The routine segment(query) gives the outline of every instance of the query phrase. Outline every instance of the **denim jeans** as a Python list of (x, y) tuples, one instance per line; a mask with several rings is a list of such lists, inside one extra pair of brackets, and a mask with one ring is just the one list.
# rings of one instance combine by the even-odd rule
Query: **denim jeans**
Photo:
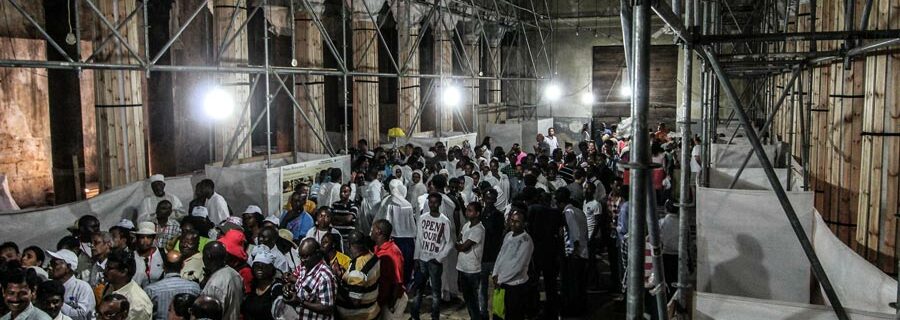
[(481, 273), (467, 273), (460, 271), (458, 279), (459, 286), (462, 292), (470, 318), (471, 319), (479, 319), (481, 316), (481, 301), (480, 297), (481, 293)]
[(488, 293), (489, 291), (489, 285), (495, 262), (482, 262), (481, 267), (482, 272), (480, 273), (481, 281), (481, 285), (479, 295), (479, 300), (481, 311), (481, 320), (488, 320), (492, 312), (488, 300), (490, 296)]
[(411, 313), (411, 317), (416, 320), (420, 319), (420, 311), (421, 303), (425, 293), (424, 289), (427, 282), (430, 282), (431, 290), (431, 301), (432, 299), (431, 312), (432, 320), (438, 320), (440, 316), (441, 288), (442, 288), (441, 278), (442, 274), (442, 263), (435, 260), (426, 261), (416, 260), (416, 273), (414, 277), (413, 289), (415, 294), (412, 304)]

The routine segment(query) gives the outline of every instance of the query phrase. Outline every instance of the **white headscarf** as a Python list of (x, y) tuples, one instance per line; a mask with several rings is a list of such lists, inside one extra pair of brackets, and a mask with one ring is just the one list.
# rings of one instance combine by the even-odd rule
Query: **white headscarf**
[(415, 237), (417, 231), (415, 210), (410, 202), (406, 198), (406, 187), (400, 179), (394, 179), (389, 182), (389, 188), (390, 196), (383, 200), (378, 209), (378, 213), (375, 217), (375, 220), (381, 219), (385, 219), (392, 223), (393, 229), (392, 236), (410, 238)]
[(420, 175), (420, 181), (417, 183), (412, 183), (412, 180), (410, 180), (410, 184), (408, 188), (406, 199), (411, 204), (413, 208), (419, 208), (418, 199), (421, 195), (426, 193), (427, 189), (424, 183), (424, 173), (420, 170), (415, 170), (411, 175), (416, 173)]
[(468, 203), (475, 201), (475, 195), (473, 191), (474, 185), (474, 179), (468, 176), (464, 176), (464, 187), (461, 193), (462, 198), (464, 202), (464, 204), (468, 205)]

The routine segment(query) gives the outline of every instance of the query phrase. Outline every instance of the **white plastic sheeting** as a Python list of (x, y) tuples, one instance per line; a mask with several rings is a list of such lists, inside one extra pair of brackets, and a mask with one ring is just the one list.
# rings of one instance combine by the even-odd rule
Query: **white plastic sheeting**
[(890, 302), (895, 302), (897, 297), (897, 282), (857, 254), (834, 235), (817, 212), (815, 216), (815, 224), (813, 236), (813, 246), (843, 306), (847, 308), (894, 314), (895, 310), (889, 306)]
[[(21, 247), (36, 245), (46, 249), (55, 249), (59, 239), (69, 233), (66, 229), (74, 224), (79, 217), (90, 214), (98, 217), (102, 231), (114, 225), (122, 218), (135, 219), (138, 208), (145, 197), (152, 194), (147, 181), (141, 181), (126, 185), (104, 192), (93, 198), (83, 201), (48, 208), (0, 213), (0, 237), (6, 240), (13, 240)], [(176, 195), (186, 206), (193, 197), (191, 176), (166, 178), (166, 192)]]
[[(722, 168), (739, 168), (745, 159), (747, 154), (752, 148), (749, 144), (711, 144), (710, 154), (711, 156), (711, 167)], [(771, 162), (775, 160), (777, 146), (773, 145), (764, 145), (763, 148)], [(746, 167), (749, 168), (761, 168), (761, 165), (755, 153), (750, 159)]]
[[(527, 120), (520, 120), (512, 119), (507, 121), (507, 123), (517, 123), (521, 125), (521, 131), (522, 151), (531, 152), (532, 150), (531, 146), (536, 144), (536, 135), (540, 133), (546, 136), (549, 128), (554, 128), (554, 118), (539, 118), (541, 119)], [(496, 145), (497, 144), (503, 145), (505, 149), (508, 149), (508, 145), (499, 140), (495, 140)]]
[[(701, 320), (716, 319), (741, 320), (755, 320), (759, 319), (776, 320), (826, 320), (837, 319), (833, 310), (828, 306), (757, 299), (708, 293), (697, 292), (695, 296), (695, 307), (693, 319)], [(855, 310), (845, 305), (848, 313), (853, 320), (870, 320), (893, 319), (894, 315)]]
[(220, 194), (225, 198), (235, 214), (241, 212), (249, 205), (258, 205), (263, 210), (265, 215), (272, 214), (280, 214), (283, 203), (282, 196), (285, 191), (282, 185), (282, 171), (301, 169), (313, 172), (313, 176), (322, 170), (334, 167), (342, 168), (345, 182), (349, 180), (350, 170), (350, 156), (344, 156), (330, 157), (326, 155), (316, 154), (299, 153), (297, 157), (302, 162), (290, 163), (288, 159), (272, 159), (271, 167), (267, 167), (264, 161), (259, 161), (233, 165), (226, 168), (219, 166), (208, 165), (205, 170), (207, 178), (212, 179), (216, 186), (216, 192)]
[[(742, 173), (740, 178), (733, 189), (754, 190), (773, 190), (770, 183), (762, 168), (745, 168)], [(710, 188), (718, 188), (727, 189), (730, 185), (739, 168), (710, 168)], [(784, 187), (786, 187), (787, 169), (775, 169), (776, 175)]]
[(523, 141), (522, 130), (522, 124), (516, 123), (508, 123), (500, 124), (490, 123), (486, 125), (486, 136), (491, 137), (493, 140), (495, 145), (503, 146), (504, 150), (508, 152), (511, 146), (516, 143), (522, 145)]
[(10, 191), (7, 179), (5, 175), (0, 175), (0, 212), (20, 210), (20, 208), (12, 197)]
[[(697, 213), (697, 287), (698, 291), (755, 298), (807, 303), (810, 296), (810, 269), (801, 247), (774, 193), (765, 191), (698, 188)], [(813, 221), (813, 194), (808, 192), (789, 192), (788, 195), (804, 228), (811, 234)]]
[(421, 147), (425, 150), (433, 146), (440, 141), (446, 146), (461, 146), (464, 141), (468, 141), (469, 145), (474, 148), (479, 142), (477, 139), (477, 133), (447, 132), (442, 133), (440, 137), (436, 137), (434, 132), (423, 132), (417, 133), (407, 139), (407, 143), (413, 144), (414, 146)]

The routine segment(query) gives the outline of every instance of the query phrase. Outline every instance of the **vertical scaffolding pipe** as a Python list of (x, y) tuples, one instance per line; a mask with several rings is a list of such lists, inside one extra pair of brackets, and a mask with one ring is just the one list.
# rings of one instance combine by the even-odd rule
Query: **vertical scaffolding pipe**
[[(787, 190), (792, 190), (792, 180), (793, 170), (792, 163), (794, 151), (793, 151), (795, 136), (795, 114), (796, 90), (791, 89), (790, 103), (790, 107), (788, 110), (788, 135), (787, 140), (788, 146), (786, 149), (785, 165), (787, 169), (785, 186), (786, 185)], [(795, 74), (799, 76), (801, 72), (798, 70)]]
[(740, 103), (734, 89), (725, 73), (720, 67), (714, 54), (708, 48), (703, 52), (707, 60), (724, 87), (726, 95), (734, 104), (739, 119), (747, 129), (747, 138), (755, 151), (758, 159), (772, 187), (809, 262), (813, 273), (824, 291), (838, 319), (843, 320), (848, 320), (849, 318), (832, 285), (816, 253), (813, 248), (809, 238), (800, 221), (793, 206), (790, 201), (785, 190), (778, 179), (772, 164), (764, 153), (763, 146), (756, 132), (750, 125), (750, 120)]
[[(647, 236), (651, 251), (652, 272), (656, 275), (656, 280), (659, 290), (657, 290), (654, 296), (655, 302), (655, 310), (657, 317), (656, 319), (663, 320), (667, 320), (667, 292), (666, 284), (668, 283), (665, 277), (664, 266), (664, 262), (662, 257), (661, 246), (659, 223), (656, 207), (656, 197), (652, 186), (649, 182), (646, 186), (647, 198), (646, 196), (647, 210), (646, 216), (647, 228)], [(652, 164), (651, 168), (659, 168), (658, 164)]]
[(632, 154), (630, 168), (632, 175), (631, 182), (628, 241), (627, 302), (626, 318), (630, 320), (643, 319), (645, 234), (646, 228), (647, 200), (650, 196), (648, 192), (650, 166), (650, 142), (648, 130), (649, 102), (649, 86), (650, 68), (649, 64), (650, 24), (650, 0), (637, 0), (633, 8), (633, 52), (632, 63), (633, 67), (631, 112), (633, 123)]
[[(625, 62), (629, 81), (632, 82), (633, 77), (632, 62), (633, 58), (632, 54), (633, 48), (632, 43), (632, 8), (629, 0), (620, 0), (620, 15), (623, 37), (622, 36), (625, 58)], [(632, 84), (631, 83), (633, 89), (633, 82)]]
[[(344, 110), (344, 122), (343, 127), (344, 133), (343, 137), (345, 154), (350, 154), (349, 133), (349, 102), (348, 79), (348, 70), (344, 69), (342, 77), (342, 87)], [(347, 61), (347, 33), (346, 29), (347, 21), (347, 1), (341, 1), (341, 21), (342, 43), (342, 57), (343, 61)]]
[[(270, 114), (271, 102), (270, 79), (270, 68), (269, 45), (268, 14), (266, 14), (268, 9), (268, 0), (263, 0), (263, 20), (264, 24), (263, 28), (264, 32), (264, 53), (265, 83), (265, 102), (266, 124), (266, 166), (271, 168), (271, 118)], [(250, 131), (248, 134), (252, 134)]]
[[(682, 74), (683, 90), (682, 99), (683, 117), (681, 121), (682, 131), (680, 183), (679, 208), (679, 225), (678, 272), (676, 298), (677, 303), (676, 312), (683, 317), (687, 317), (687, 298), (690, 294), (689, 275), (690, 258), (689, 254), (691, 243), (690, 235), (689, 204), (694, 200), (689, 198), (691, 194), (689, 181), (692, 177), (691, 169), (692, 139), (691, 129), (692, 121), (691, 109), (692, 89), (693, 57), (693, 49), (691, 43), (684, 43), (682, 47), (683, 53), (683, 65)], [(685, 19), (689, 33), (694, 30), (693, 19), (694, 13), (691, 6), (686, 3)]]
[(708, 156), (710, 151), (708, 121), (708, 97), (709, 79), (707, 67), (704, 62), (701, 66), (701, 116), (700, 120), (701, 126), (701, 171), (699, 175), (699, 185), (703, 186), (707, 186), (707, 179), (709, 167), (709, 158)]
[(800, 107), (799, 114), (800, 118), (799, 125), (800, 125), (801, 145), (802, 185), (801, 184), (802, 191), (809, 191), (809, 158), (810, 130), (811, 114), (810, 110), (811, 106), (812, 78), (812, 68), (810, 67), (807, 74), (807, 83), (809, 83), (809, 90), (805, 92), (808, 99), (804, 99), (804, 88), (802, 78), (798, 80), (800, 83), (797, 87), (799, 91)]

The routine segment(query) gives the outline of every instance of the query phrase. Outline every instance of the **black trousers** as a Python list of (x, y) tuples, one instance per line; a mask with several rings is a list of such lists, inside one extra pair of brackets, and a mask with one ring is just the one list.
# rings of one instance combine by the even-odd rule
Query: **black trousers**
[[(560, 268), (557, 256), (552, 254), (541, 254), (539, 255), (534, 255), (532, 261), (533, 261), (534, 271), (533, 273), (535, 282), (543, 276), (544, 282), (544, 288), (546, 299), (546, 303), (543, 310), (545, 318), (556, 318), (559, 313), (559, 295), (557, 283)], [(535, 296), (539, 300), (539, 292), (535, 292)], [(533, 301), (535, 307), (539, 301)]]
[(522, 284), (513, 286), (501, 285), (501, 287), (505, 289), (504, 303), (505, 307), (505, 316), (504, 320), (522, 320), (526, 319), (526, 307), (528, 304), (529, 297), (527, 284)]

